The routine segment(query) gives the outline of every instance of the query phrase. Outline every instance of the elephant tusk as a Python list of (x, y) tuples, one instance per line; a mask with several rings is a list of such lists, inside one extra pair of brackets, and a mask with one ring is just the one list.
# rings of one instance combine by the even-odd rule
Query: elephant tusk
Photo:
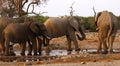
[(51, 38), (47, 36), (45, 37), (50, 40)]
[(77, 36), (79, 40), (82, 40), (86, 38), (81, 37), (80, 33), (76, 32), (75, 33)]
[(50, 40), (51, 38), (47, 36), (45, 37)]

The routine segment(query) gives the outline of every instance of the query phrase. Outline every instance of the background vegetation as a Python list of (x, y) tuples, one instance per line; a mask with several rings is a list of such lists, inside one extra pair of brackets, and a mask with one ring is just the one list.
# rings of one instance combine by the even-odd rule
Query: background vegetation
[[(96, 31), (96, 27), (94, 21), (94, 17), (90, 16), (91, 17), (81, 17), (85, 30), (92, 31), (92, 32)], [(32, 18), (36, 20), (38, 20), (38, 22), (44, 23), (46, 19), (50, 18), (47, 16), (29, 16)], [(119, 26), (120, 28), (120, 16), (117, 16), (119, 24), (117, 25), (119, 25), (118, 27), (120, 30)]]

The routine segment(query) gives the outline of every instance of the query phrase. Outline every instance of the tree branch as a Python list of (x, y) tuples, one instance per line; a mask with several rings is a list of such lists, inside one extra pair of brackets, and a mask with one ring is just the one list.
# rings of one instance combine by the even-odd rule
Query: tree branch
[(28, 1), (29, 0), (25, 0), (22, 6), (23, 7)]
[(96, 16), (96, 12), (94, 7), (93, 6), (94, 17)]
[[(30, 6), (30, 5), (35, 4), (37, 4), (37, 2), (33, 2), (29, 3), (29, 4), (27, 8), (27, 12), (26, 10), (27, 14)], [(33, 9), (34, 9), (34, 8), (33, 7)]]
[(12, 4), (16, 7), (17, 7), (17, 5), (14, 0), (10, 0)]
[(38, 16), (44, 14), (45, 13), (49, 13), (47, 12), (38, 13), (38, 14), (34, 12), (34, 6), (33, 4), (33, 8), (31, 12), (27, 12), (27, 14), (34, 14)]

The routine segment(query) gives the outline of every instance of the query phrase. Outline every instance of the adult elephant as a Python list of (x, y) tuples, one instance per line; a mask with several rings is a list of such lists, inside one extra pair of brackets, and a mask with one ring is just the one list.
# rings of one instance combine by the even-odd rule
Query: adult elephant
[(3, 45), (3, 50), (5, 50), (5, 55), (8, 56), (9, 54), (9, 43), (11, 42), (15, 43), (19, 43), (23, 45), (22, 46), (21, 55), (25, 55), (26, 40), (27, 41), (31, 41), (34, 52), (34, 55), (37, 55), (37, 50), (36, 37), (39, 36), (47, 36), (47, 34), (48, 34), (45, 26), (43, 26), (45, 25), (37, 22), (34, 22), (28, 19), (27, 19), (23, 22), (25, 23), (12, 23), (8, 25), (7, 26), (2, 33), (2, 42), (4, 43), (1, 43), (6, 45)]
[[(101, 48), (103, 44), (103, 49), (104, 49), (103, 53), (107, 53), (109, 50), (109, 53), (112, 53), (113, 52), (113, 48), (111, 47), (113, 47), (113, 43), (117, 32), (118, 22), (116, 16), (111, 12), (105, 11), (101, 11), (103, 12), (99, 12), (96, 17), (95, 22), (97, 26), (98, 32), (99, 45), (98, 46), (97, 53), (98, 53), (102, 52), (102, 48)], [(108, 42), (108, 47), (107, 44), (107, 40)]]
[[(0, 45), (1, 49), (3, 49), (3, 48), (2, 44), (3, 46), (2, 41), (2, 33), (6, 26), (11, 23), (21, 23), (22, 22), (23, 24), (25, 17), (15, 18), (4, 17), (0, 17), (0, 43), (1, 47)], [(13, 51), (11, 54), (12, 55), (14, 55)], [(1, 54), (5, 53), (2, 51)]]
[[(77, 43), (76, 34), (79, 40), (81, 40), (85, 39), (85, 34), (82, 29), (81, 19), (77, 16), (66, 16), (68, 17), (58, 18), (54, 17), (47, 19), (44, 23), (44, 24), (46, 27), (49, 34), (50, 39), (51, 38), (55, 38), (63, 36), (66, 36), (67, 37), (68, 45), (68, 51), (71, 52), (72, 51), (71, 46), (71, 44), (72, 40), (75, 46), (75, 50), (78, 51), (80, 50), (78, 46), (78, 41)], [(44, 40), (44, 44), (45, 44), (49, 45), (49, 41), (51, 40), (45, 39)], [(81, 37), (77, 34), (75, 33), (79, 33), (83, 36)]]

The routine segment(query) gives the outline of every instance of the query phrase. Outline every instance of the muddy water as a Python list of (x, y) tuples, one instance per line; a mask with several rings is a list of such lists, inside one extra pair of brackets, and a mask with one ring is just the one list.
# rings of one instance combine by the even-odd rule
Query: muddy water
[[(67, 50), (50, 50), (52, 51), (48, 54), (51, 56), (60, 56), (67, 55)], [(20, 56), (20, 51), (15, 51), (16, 55), (19, 56)], [(42, 51), (42, 56), (46, 56), (46, 52), (44, 51)], [(25, 54), (26, 52), (26, 56), (28, 52), (26, 50)]]
[[(51, 50), (51, 53), (50, 51), (49, 56), (62, 56), (67, 55), (68, 51), (67, 53), (67, 50)], [(97, 49), (89, 49), (85, 50), (81, 50), (79, 53), (79, 54), (84, 53), (92, 53), (97, 52)], [(120, 53), (120, 50), (114, 49), (113, 52), (116, 53)], [(16, 55), (19, 56), (20, 56), (20, 51), (15, 51)], [(42, 51), (42, 56), (46, 56), (46, 52), (44, 51)], [(74, 50), (70, 53), (72, 54), (76, 54), (75, 50)], [(26, 56), (28, 52), (26, 50), (25, 54), (26, 52)]]
[[(51, 50), (51, 53), (50, 51), (49, 56), (62, 56), (67, 55), (68, 51), (67, 53), (67, 50)], [(87, 51), (92, 52), (92, 51), (95, 52), (97, 50), (89, 50), (85, 51), (87, 50), (83, 50), (78, 53), (87, 53)], [(19, 56), (20, 56), (20, 51), (15, 51), (16, 55)], [(43, 50), (41, 54), (43, 55), (41, 56), (46, 56), (46, 52), (44, 51)], [(71, 53), (71, 54), (75, 54), (76, 53), (74, 49)], [(26, 56), (28, 52), (26, 50), (25, 54), (26, 52)]]

